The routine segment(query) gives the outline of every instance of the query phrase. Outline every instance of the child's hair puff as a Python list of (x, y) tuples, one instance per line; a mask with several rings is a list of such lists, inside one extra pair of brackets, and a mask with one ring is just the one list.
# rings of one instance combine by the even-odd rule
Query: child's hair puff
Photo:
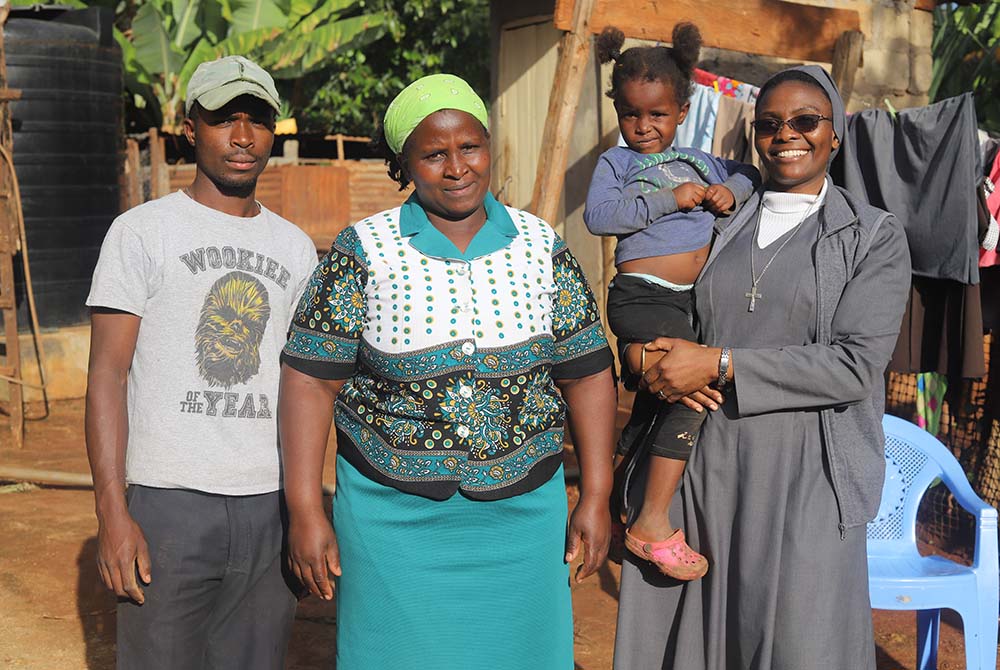
[(674, 26), (672, 33), (672, 46), (634, 47), (621, 52), (625, 37), (621, 30), (612, 26), (607, 27), (596, 37), (596, 52), (601, 63), (615, 62), (612, 73), (611, 88), (606, 92), (610, 98), (617, 99), (622, 85), (627, 81), (641, 78), (650, 81), (662, 81), (673, 89), (678, 105), (682, 106), (689, 100), (692, 90), (692, 76), (695, 65), (698, 61), (703, 40), (699, 30), (693, 23), (683, 22)]
[(624, 33), (619, 29), (613, 26), (607, 26), (595, 39), (595, 48), (600, 63), (606, 63), (619, 60), (622, 55), (620, 51), (625, 39)]

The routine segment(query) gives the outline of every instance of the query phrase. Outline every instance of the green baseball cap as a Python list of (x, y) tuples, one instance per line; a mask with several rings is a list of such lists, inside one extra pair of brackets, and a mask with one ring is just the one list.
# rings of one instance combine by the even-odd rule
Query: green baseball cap
[(238, 96), (247, 94), (262, 99), (278, 112), (280, 108), (279, 96), (272, 77), (261, 67), (243, 56), (227, 56), (213, 61), (205, 62), (199, 65), (189, 80), (184, 113), (189, 113), (195, 101), (208, 110), (217, 110)]

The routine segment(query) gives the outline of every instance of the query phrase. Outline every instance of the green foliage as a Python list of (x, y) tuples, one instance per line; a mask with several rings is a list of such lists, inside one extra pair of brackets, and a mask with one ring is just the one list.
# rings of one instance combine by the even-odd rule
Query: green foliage
[(979, 122), (982, 127), (1000, 133), (1000, 107), (996, 104), (1000, 97), (1000, 0), (990, 0), (977, 5), (959, 6), (951, 4), (938, 6), (935, 10), (935, 33), (932, 48), (934, 60), (930, 98), (936, 101), (972, 90), (974, 94)]
[(423, 75), (446, 71), (462, 76), (486, 99), (489, 92), (489, 0), (374, 0), (370, 6), (388, 17), (385, 35), (361, 47), (344, 50), (335, 56), (328, 67), (293, 84), (285, 82), (282, 93), (291, 99), (301, 130), (305, 132), (339, 132), (358, 135), (370, 135), (388, 103), (407, 84)]
[[(115, 37), (122, 49), (126, 89), (128, 126), (135, 131), (156, 125), (169, 132), (179, 132), (187, 83), (199, 63), (236, 53), (250, 57), (273, 74), (285, 103), (282, 115), (297, 117), (301, 131), (369, 135), (390, 100), (408, 83), (429, 73), (448, 71), (463, 77), (486, 99), (489, 92), (489, 0), (60, 0), (60, 4), (76, 7), (105, 6), (116, 10)], [(14, 4), (31, 5), (40, 0), (13, 0)]]
[[(126, 88), (131, 95), (129, 113), (133, 124), (138, 116), (147, 124), (159, 125), (165, 131), (178, 132), (183, 118), (183, 103), (188, 81), (199, 64), (222, 56), (240, 54), (255, 60), (276, 78), (298, 78), (323, 68), (343, 50), (357, 48), (382, 36), (387, 30), (389, 15), (381, 10), (370, 11), (365, 0), (71, 0), (62, 3), (77, 7), (100, 5), (116, 7), (116, 39), (122, 49)], [(23, 4), (33, 4), (34, 0), (13, 0)]]

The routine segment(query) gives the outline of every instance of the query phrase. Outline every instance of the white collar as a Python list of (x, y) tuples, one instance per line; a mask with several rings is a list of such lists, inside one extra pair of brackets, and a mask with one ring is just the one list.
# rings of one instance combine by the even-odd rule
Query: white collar
[(762, 207), (769, 212), (775, 214), (794, 214), (816, 209), (823, 203), (829, 184), (828, 180), (824, 180), (823, 187), (818, 195), (781, 192), (775, 191), (765, 191), (762, 196)]

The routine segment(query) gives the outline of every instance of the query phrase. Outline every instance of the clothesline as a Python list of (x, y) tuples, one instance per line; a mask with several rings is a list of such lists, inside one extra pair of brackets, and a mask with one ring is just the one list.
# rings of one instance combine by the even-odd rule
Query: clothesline
[(700, 69), (694, 68), (694, 78), (696, 84), (709, 88), (720, 94), (750, 103), (755, 103), (760, 90), (757, 86)]

